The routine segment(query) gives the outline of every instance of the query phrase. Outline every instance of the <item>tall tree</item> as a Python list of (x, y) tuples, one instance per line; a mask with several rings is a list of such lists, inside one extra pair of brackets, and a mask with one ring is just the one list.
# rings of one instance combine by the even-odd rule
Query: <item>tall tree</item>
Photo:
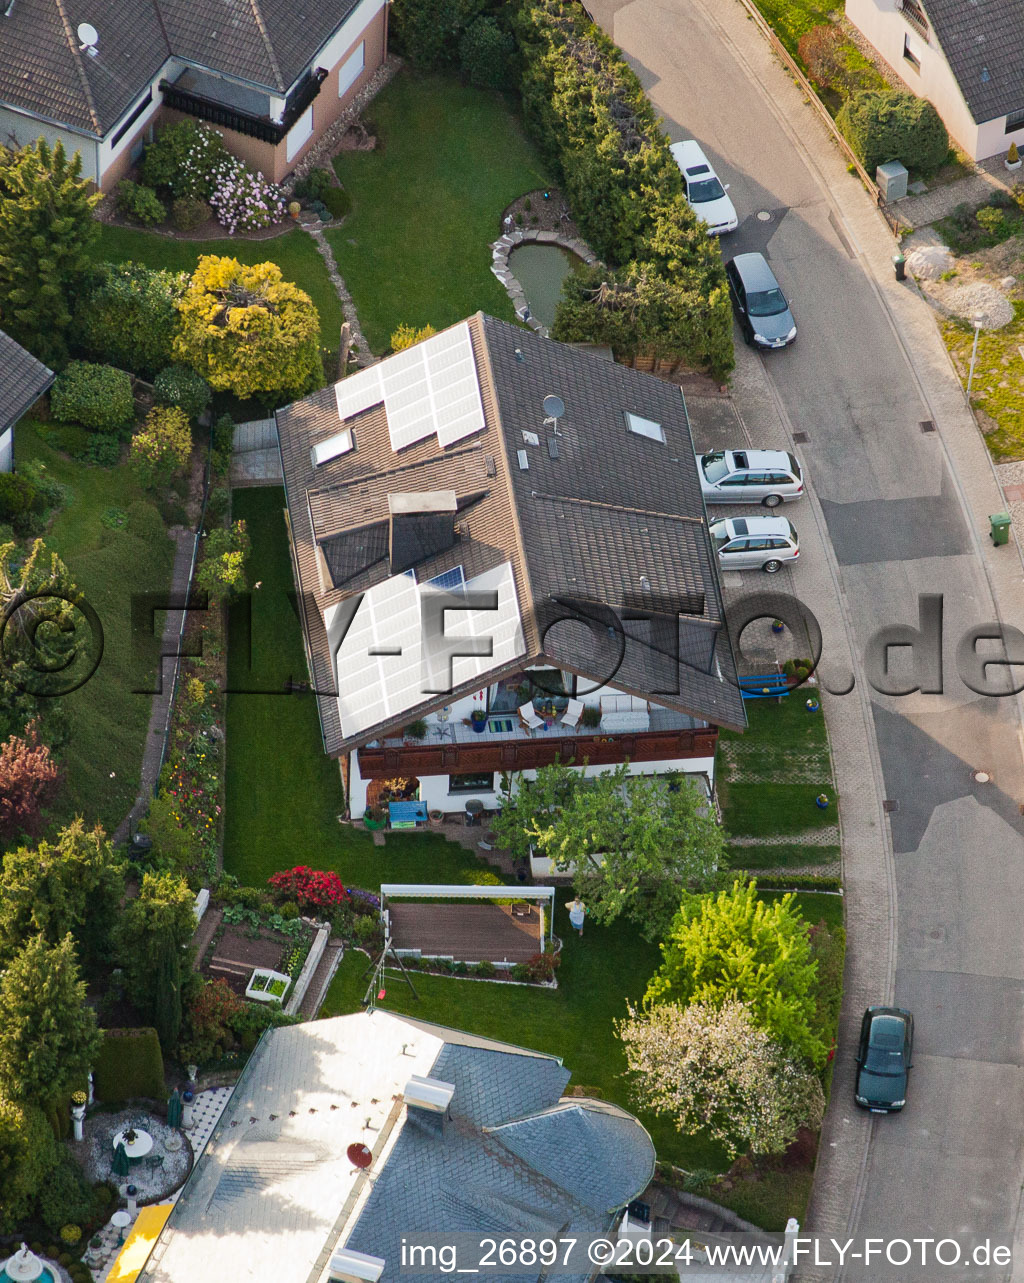
[(719, 865), (724, 849), (721, 831), (707, 802), (690, 781), (656, 776), (631, 776), (626, 765), (590, 778), (563, 766), (541, 768), (535, 781), (521, 781), (519, 792), (495, 823), (499, 836), (530, 844), (562, 869), (573, 867), (574, 890), (584, 899), (593, 921), (607, 924), (625, 913), (649, 940), (660, 940), (671, 923), (685, 889), (704, 887)]
[(629, 1018), (616, 1024), (637, 1098), (643, 1106), (671, 1118), (680, 1130), (692, 1135), (703, 1130), (723, 1144), (733, 1158), (741, 1149), (756, 1154), (782, 1153), (802, 1126), (818, 1127), (824, 1112), (823, 1088), (815, 1075), (795, 1062), (765, 1030), (758, 1027), (747, 1006), (731, 998), (720, 1006), (697, 1002), (685, 1008), (669, 1003), (640, 1012), (629, 1005)]
[(47, 746), (40, 741), (37, 724), (30, 723), (23, 737), (13, 736), (0, 745), (0, 842), (20, 835), (34, 836), (39, 830), (42, 820), (42, 810), (55, 796), (60, 778), (60, 771)]
[(120, 916), (116, 930), (116, 946), (125, 974), (129, 996), (139, 1010), (156, 1028), (165, 1052), (175, 1046), (181, 1028), (182, 1008), (182, 980), (190, 965), (189, 946), (195, 929), (194, 896), (186, 881), (172, 874), (146, 873), (137, 897), (127, 902)]
[(124, 887), (123, 869), (100, 825), (88, 831), (80, 817), (59, 832), (54, 842), (40, 842), (36, 848), (23, 847), (5, 856), (0, 881), (0, 964), (11, 957), (31, 935), (38, 934), (53, 946), (71, 932), (84, 970), (90, 974), (110, 959), (111, 931), (117, 918)]
[(757, 1024), (768, 1031), (787, 1049), (820, 1066), (826, 1061), (828, 1045), (821, 1035), (816, 1012), (817, 964), (813, 956), (807, 928), (791, 894), (769, 903), (757, 898), (756, 884), (736, 881), (731, 890), (712, 895), (685, 897), (662, 947), (664, 963), (647, 988), (646, 1001), (651, 1004), (704, 1002), (717, 1007), (732, 999), (745, 1003)]
[(10, 1099), (42, 1105), (85, 1078), (102, 1042), (94, 1011), (85, 1004), (86, 986), (81, 979), (73, 939), (69, 934), (53, 947), (41, 936), (32, 937), (11, 960), (0, 977), (0, 1094)]
[(81, 177), (82, 159), (77, 151), (69, 160), (60, 141), (51, 147), (42, 139), (11, 154), (0, 149), (0, 325), (42, 361), (60, 364), (65, 358), (74, 302), (92, 267), (86, 249), (100, 232), (91, 212), (102, 196), (90, 193)]
[(18, 1103), (0, 1096), (0, 1233), (11, 1234), (31, 1213), (37, 1196), (57, 1164), (58, 1150), (52, 1130), (41, 1109), (34, 1105)]

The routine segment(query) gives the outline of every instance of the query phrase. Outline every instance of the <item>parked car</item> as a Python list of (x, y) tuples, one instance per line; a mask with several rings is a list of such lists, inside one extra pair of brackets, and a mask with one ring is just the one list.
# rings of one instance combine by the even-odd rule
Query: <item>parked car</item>
[(759, 253), (747, 253), (735, 257), (726, 264), (726, 272), (732, 301), (745, 341), (759, 347), (772, 349), (783, 348), (796, 339), (797, 329), (787, 301), (772, 270), (764, 256)]
[(685, 140), (671, 145), (670, 150), (682, 174), (687, 201), (693, 209), (698, 219), (706, 225), (709, 234), (715, 235), (734, 231), (738, 225), (738, 218), (732, 202), (726, 193), (728, 187), (723, 185), (696, 140)]
[(876, 1006), (867, 1008), (863, 1016), (856, 1062), (855, 1100), (858, 1105), (875, 1113), (887, 1113), (901, 1110), (905, 1106), (909, 1071), (911, 1067), (914, 1026), (913, 1016), (910, 1012), (897, 1008)]
[(706, 503), (740, 503), (759, 502), (772, 509), (782, 502), (799, 498), (803, 492), (803, 478), (800, 466), (793, 455), (783, 451), (747, 449), (732, 451), (714, 451), (697, 456), (701, 487)]
[(777, 573), (785, 562), (794, 561), (799, 557), (799, 543), (796, 530), (788, 520), (777, 517), (724, 518), (711, 524), (710, 531), (722, 570), (760, 569), (767, 573)]

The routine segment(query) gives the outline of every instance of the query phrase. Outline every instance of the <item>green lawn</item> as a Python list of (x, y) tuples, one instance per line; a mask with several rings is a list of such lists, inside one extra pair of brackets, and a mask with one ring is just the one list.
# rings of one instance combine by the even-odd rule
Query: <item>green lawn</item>
[[(61, 823), (79, 812), (90, 822), (97, 819), (112, 833), (135, 800), (152, 699), (151, 694), (132, 693), (146, 678), (132, 653), (131, 594), (168, 590), (175, 551), (154, 505), (144, 497), (127, 466), (105, 469), (72, 461), (47, 446), (28, 419), (17, 427), (17, 453), (20, 461), (35, 459), (44, 464), (51, 475), (69, 489), (69, 501), (56, 518), (46, 541), (64, 560), (77, 584), (99, 615), (104, 631), (104, 654), (95, 675), (79, 690), (65, 697), (70, 717), (70, 740), (63, 753), (67, 782), (54, 814)], [(129, 522), (118, 530), (106, 527), (100, 519), (108, 508), (129, 509), (134, 504)], [(151, 667), (159, 644), (155, 638), (143, 644)]]
[(800, 37), (815, 26), (830, 22), (830, 13), (837, 7), (826, 0), (755, 0), (756, 6), (794, 58)]
[(515, 116), (500, 95), (462, 85), (452, 78), (418, 75), (406, 69), (374, 100), (371, 112), (379, 147), (373, 152), (341, 152), (334, 161), (338, 175), (353, 199), (353, 210), (342, 228), (326, 232), (372, 349), (379, 354), (388, 348), (390, 336), (400, 322), (443, 328), (478, 310), (511, 320), (514, 314), (505, 290), (491, 273), (489, 244), (500, 234), (500, 213), (515, 197), (544, 185), (547, 179)]
[(233, 257), (248, 265), (271, 261), (279, 266), (285, 279), (298, 285), (309, 294), (319, 312), (322, 346), (336, 351), (342, 318), (341, 306), (328, 276), (326, 266), (311, 237), (296, 228), (280, 236), (261, 241), (238, 239), (192, 241), (173, 238), (142, 230), (102, 224), (99, 237), (89, 252), (96, 261), (122, 262), (131, 260), (145, 264), (148, 268), (192, 272), (202, 254)]
[(229, 691), (254, 690), (261, 693), (229, 694), (227, 703), (226, 818), (224, 844), (224, 867), (246, 884), (262, 885), (273, 872), (299, 865), (337, 871), (348, 884), (373, 889), (383, 881), (471, 882), (481, 863), (461, 847), (434, 833), (389, 834), (384, 848), (373, 846), (370, 834), (337, 822), (344, 805), (338, 763), (324, 754), (315, 702), (311, 695), (280, 695), (285, 680), (309, 680), (299, 622), (292, 605), (293, 580), (283, 513), (283, 489), (261, 488), (234, 492), (233, 517), (246, 519), (252, 542), (248, 579), (262, 585), (251, 597), (251, 641), (242, 606), (231, 610), (228, 659)]
[[(822, 713), (808, 713), (801, 690), (779, 701), (768, 699), (747, 701), (748, 728), (745, 733), (721, 732), (717, 773), (717, 788), (727, 835), (755, 838), (812, 833), (838, 821), (826, 726)], [(730, 861), (737, 867), (790, 867), (835, 860), (840, 852), (837, 844), (810, 846), (796, 841), (783, 844), (729, 845)], [(821, 810), (814, 801), (821, 792), (830, 798), (829, 808)]]

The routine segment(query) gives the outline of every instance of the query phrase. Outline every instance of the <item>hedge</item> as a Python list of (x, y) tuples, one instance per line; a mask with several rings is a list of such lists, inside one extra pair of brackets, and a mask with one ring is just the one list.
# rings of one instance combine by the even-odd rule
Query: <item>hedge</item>
[(164, 1080), (163, 1061), (158, 1037), (155, 1028), (108, 1029), (104, 1031), (104, 1040), (94, 1070), (94, 1085), (96, 1097), (105, 1103), (120, 1103), (138, 1098), (164, 1101), (167, 1095)]
[(183, 294), (187, 281), (187, 274), (147, 268), (135, 262), (121, 264), (100, 264), (89, 288), (83, 292), (76, 309), (73, 334), (76, 349), (86, 357), (128, 370), (149, 379), (171, 362), (173, 341), (179, 325), (175, 301)]
[(920, 173), (930, 173), (944, 163), (949, 150), (949, 141), (946, 129), (934, 106), (911, 93), (887, 89), (858, 92), (846, 100), (836, 117), (837, 125), (866, 169), (873, 174), (878, 165), (891, 161), (900, 161), (908, 168)]
[(124, 428), (134, 418), (134, 405), (129, 374), (109, 366), (80, 362), (71, 362), (55, 380), (51, 395), (51, 410), (54, 418), (62, 422), (73, 422), (91, 430), (109, 432)]

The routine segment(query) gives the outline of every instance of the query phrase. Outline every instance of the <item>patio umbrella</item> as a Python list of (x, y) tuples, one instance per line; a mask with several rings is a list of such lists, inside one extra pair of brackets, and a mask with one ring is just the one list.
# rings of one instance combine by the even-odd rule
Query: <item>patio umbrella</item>
[(169, 1127), (176, 1128), (181, 1126), (183, 1115), (183, 1105), (179, 1091), (176, 1087), (172, 1092), (167, 1105), (167, 1122)]
[(113, 1174), (120, 1177), (126, 1177), (130, 1171), (130, 1162), (123, 1142), (120, 1142), (115, 1150), (112, 1167)]

